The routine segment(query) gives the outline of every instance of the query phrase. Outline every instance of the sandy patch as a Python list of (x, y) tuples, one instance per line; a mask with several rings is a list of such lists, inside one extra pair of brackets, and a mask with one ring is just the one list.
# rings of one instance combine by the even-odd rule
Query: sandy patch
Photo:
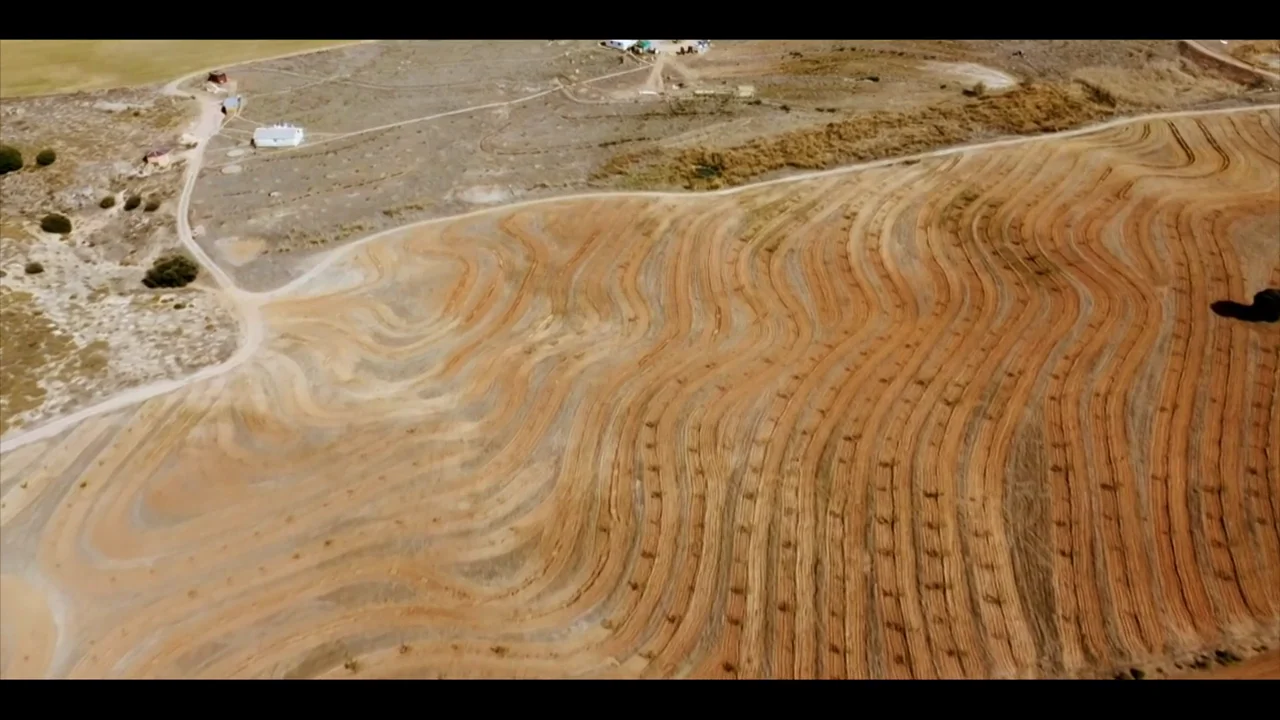
[(257, 258), (265, 248), (265, 243), (259, 239), (241, 239), (237, 237), (228, 237), (217, 241), (216, 246), (222, 258), (227, 262), (237, 267), (241, 266)]
[(1018, 80), (1014, 77), (999, 70), (974, 63), (949, 63), (931, 62), (924, 65), (925, 69), (961, 80), (973, 83), (983, 83), (987, 90), (1000, 90), (1012, 88), (1018, 84)]
[(1280, 254), (1276, 253), (1280, 245), (1280, 215), (1265, 214), (1255, 217), (1249, 218), (1233, 226), (1229, 235), (1240, 263), (1241, 276), (1244, 280), (1244, 290), (1249, 296), (1268, 287), (1269, 280), (1275, 269), (1280, 266)]
[(475, 186), (466, 189), (458, 194), (458, 199), (471, 204), (487, 205), (508, 202), (513, 198), (513, 194), (509, 189), (499, 186)]
[(229, 151), (226, 153), (228, 157), (240, 157), (247, 154), (249, 150), (242, 148), (238, 148)]
[(45, 676), (52, 660), (58, 634), (55, 619), (47, 601), (39, 590), (15, 574), (0, 575), (0, 675), (3, 679), (24, 678), (41, 678)]
[(222, 174), (228, 175), (237, 174), (241, 172), (243, 168), (239, 165), (229, 165), (221, 169)]

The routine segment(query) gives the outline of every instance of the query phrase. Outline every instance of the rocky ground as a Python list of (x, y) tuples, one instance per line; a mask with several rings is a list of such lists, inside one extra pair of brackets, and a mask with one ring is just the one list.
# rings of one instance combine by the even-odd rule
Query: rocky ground
[[(229, 356), (235, 347), (235, 320), (221, 302), (198, 282), (186, 288), (164, 291), (146, 289), (140, 281), (155, 258), (178, 249), (173, 212), (181, 181), (181, 163), (162, 169), (141, 162), (152, 148), (178, 145), (190, 111), (189, 101), (162, 96), (152, 89), (113, 91), (4, 101), (0, 143), (19, 148), (27, 164), (20, 170), (0, 176), (0, 359), (4, 382), (0, 384), (0, 434), (33, 424), (131, 386), (178, 375)], [(51, 212), (69, 217), (73, 228), (67, 235), (42, 231), (41, 219)], [(48, 147), (58, 156), (50, 166), (38, 166), (35, 155)], [(130, 208), (129, 198), (137, 196), (139, 205)]]

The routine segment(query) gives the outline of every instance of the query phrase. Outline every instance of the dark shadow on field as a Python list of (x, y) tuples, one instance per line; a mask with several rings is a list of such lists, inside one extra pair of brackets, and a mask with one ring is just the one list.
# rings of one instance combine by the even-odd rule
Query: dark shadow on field
[(1280, 289), (1265, 289), (1255, 294), (1252, 305), (1247, 305), (1227, 300), (1211, 303), (1211, 309), (1219, 316), (1250, 322), (1280, 322)]

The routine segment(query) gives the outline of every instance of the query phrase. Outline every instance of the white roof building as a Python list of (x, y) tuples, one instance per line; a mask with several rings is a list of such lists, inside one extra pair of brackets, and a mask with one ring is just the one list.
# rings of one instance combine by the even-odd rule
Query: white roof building
[(603, 43), (607, 47), (624, 51), (629, 49), (638, 43), (638, 40), (608, 40)]
[(260, 127), (254, 130), (253, 143), (255, 147), (291, 147), (300, 145), (304, 139), (304, 132), (302, 128), (289, 125), (280, 124), (267, 127)]

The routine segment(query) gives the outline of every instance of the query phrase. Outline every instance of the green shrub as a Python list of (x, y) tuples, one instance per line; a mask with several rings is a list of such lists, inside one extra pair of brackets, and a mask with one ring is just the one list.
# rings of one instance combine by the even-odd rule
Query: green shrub
[(51, 149), (43, 149), (36, 156), (36, 163), (41, 166), (48, 166), (54, 163), (57, 158), (56, 152)]
[(159, 200), (153, 199), (148, 201), (144, 208), (144, 212), (154, 212), (159, 208), (161, 204)]
[(132, 195), (127, 198), (123, 208), (127, 211), (135, 210), (142, 202), (141, 196), (137, 195)]
[(200, 267), (192, 260), (182, 255), (172, 255), (159, 258), (148, 271), (142, 282), (147, 288), (173, 288), (186, 286), (196, 279)]
[(44, 268), (42, 264), (35, 261), (33, 261), (26, 264), (24, 268), (25, 273), (29, 275), (39, 274), (44, 272)]
[(103, 197), (99, 204), (101, 208), (106, 209), (114, 207), (116, 203), (116, 197), (113, 195), (109, 195), (104, 197)]
[(61, 234), (66, 234), (71, 232), (72, 228), (72, 224), (69, 218), (59, 214), (52, 213), (45, 216), (41, 221), (41, 229), (46, 232)]
[(7, 145), (0, 145), (0, 175), (19, 170), (23, 167), (24, 161), (20, 152), (18, 149)]

